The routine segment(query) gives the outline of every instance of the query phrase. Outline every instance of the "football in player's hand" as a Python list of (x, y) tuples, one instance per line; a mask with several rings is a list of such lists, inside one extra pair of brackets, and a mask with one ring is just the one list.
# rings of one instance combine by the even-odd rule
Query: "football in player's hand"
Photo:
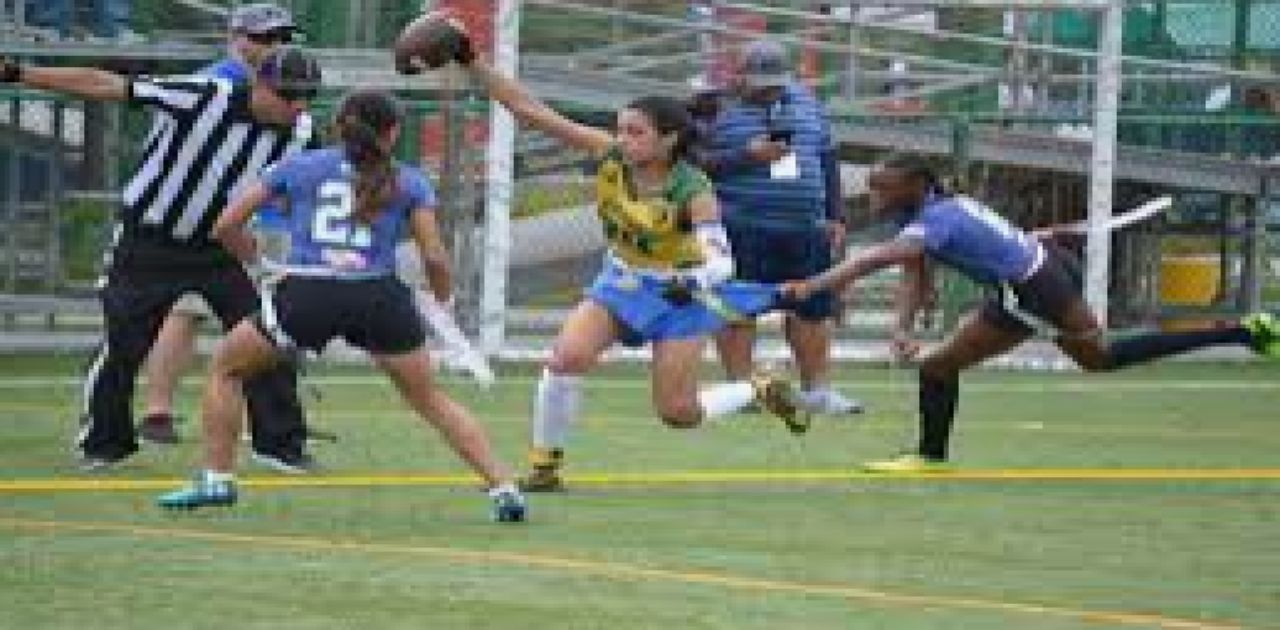
[(403, 74), (412, 74), (427, 69), (438, 69), (452, 60), (464, 65), (471, 63), (476, 55), (470, 38), (461, 22), (443, 12), (429, 12), (418, 17), (403, 28), (393, 47), (396, 69)]

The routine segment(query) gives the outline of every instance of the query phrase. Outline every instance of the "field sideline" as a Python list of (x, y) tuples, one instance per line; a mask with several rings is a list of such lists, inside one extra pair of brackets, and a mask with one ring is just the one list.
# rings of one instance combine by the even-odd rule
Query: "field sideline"
[[(155, 494), (189, 472), (195, 445), (143, 450), (118, 472), (90, 478), (70, 469), (67, 447), (78, 402), (74, 363), (66, 359), (0, 357), (0, 541), (0, 627), (257, 628), (921, 628), (1274, 627), (1280, 618), (1279, 437), (1280, 369), (1263, 364), (1179, 365), (1110, 376), (981, 372), (966, 380), (956, 441), (958, 473), (907, 478), (858, 474), (855, 463), (891, 452), (910, 439), (911, 382), (899, 371), (864, 367), (841, 372), (842, 386), (873, 408), (865, 419), (829, 419), (798, 440), (763, 417), (747, 415), (693, 432), (665, 430), (647, 413), (647, 385), (635, 368), (610, 367), (587, 387), (586, 416), (570, 448), (570, 494), (533, 497), (533, 522), (516, 528), (487, 523), (476, 484), (404, 410), (388, 386), (360, 367), (322, 369), (308, 378), (324, 395), (306, 401), (316, 424), (341, 435), (340, 443), (315, 447), (328, 472), (314, 477), (282, 477), (247, 468), (243, 504), (231, 510), (165, 515), (150, 505)], [(521, 366), (488, 393), (448, 378), (449, 387), (483, 416), (507, 459), (520, 459), (532, 370)], [(199, 383), (184, 387), (183, 410), (190, 414)]]

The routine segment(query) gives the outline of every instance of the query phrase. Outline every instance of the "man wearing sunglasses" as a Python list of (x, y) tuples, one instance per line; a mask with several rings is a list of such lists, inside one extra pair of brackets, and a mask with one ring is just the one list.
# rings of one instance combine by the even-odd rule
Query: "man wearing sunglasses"
[[(212, 312), (199, 296), (189, 293), (180, 297), (166, 319), (145, 363), (143, 393), (144, 415), (138, 427), (139, 435), (144, 441), (156, 444), (172, 444), (181, 441), (175, 427), (178, 421), (173, 409), (177, 386), (194, 361), (196, 338), (201, 320), (212, 316)], [(278, 47), (292, 41), (296, 26), (289, 11), (272, 3), (253, 3), (232, 8), (228, 20), (227, 56), (203, 69), (200, 74), (225, 79), (248, 86), (265, 58)], [(257, 462), (282, 472), (303, 473), (313, 468), (314, 461), (299, 442), (305, 441), (306, 430), (303, 409), (284, 400), (264, 402), (261, 418), (250, 418), (251, 456)], [(284, 216), (278, 207), (269, 206), (260, 209), (256, 226), (261, 237), (259, 242), (267, 259), (278, 259), (287, 246)]]
[[(139, 448), (132, 418), (132, 399), (136, 375), (173, 303), (184, 293), (197, 293), (209, 304), (225, 330), (258, 308), (258, 293), (240, 261), (210, 237), (209, 231), (229, 197), (273, 163), (312, 144), (316, 129), (305, 109), (321, 83), (320, 68), (313, 56), (294, 46), (281, 46), (264, 57), (250, 86), (212, 77), (131, 78), (92, 68), (59, 68), (26, 66), (0, 57), (0, 83), (20, 84), (87, 100), (119, 102), (153, 111), (156, 123), (144, 140), (140, 163), (123, 191), (112, 242), (107, 251), (100, 291), (105, 322), (105, 340), (89, 367), (84, 390), (86, 398), (78, 444), (82, 470), (105, 470), (129, 458)], [(246, 384), (250, 417), (262, 417), (266, 400), (288, 400), (296, 407), (296, 378), (291, 366), (284, 365)]]
[(271, 3), (255, 3), (238, 6), (230, 13), (228, 24), (228, 56), (206, 69), (205, 74), (225, 77), (238, 82), (249, 82), (252, 78), (254, 69), (261, 65), (262, 60), (279, 45), (292, 43), (296, 29), (293, 17), (288, 10)]

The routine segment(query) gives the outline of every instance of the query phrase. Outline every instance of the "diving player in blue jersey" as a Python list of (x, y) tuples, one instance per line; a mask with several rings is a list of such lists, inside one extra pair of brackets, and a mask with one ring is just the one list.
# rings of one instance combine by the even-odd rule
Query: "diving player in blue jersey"
[(506, 467), (496, 460), (482, 425), (433, 384), (422, 321), (408, 287), (395, 276), (394, 249), (402, 237), (411, 236), (419, 248), (430, 288), (441, 303), (447, 303), (451, 292), (448, 256), (440, 240), (435, 217), (435, 196), (422, 171), (394, 161), (391, 152), (401, 130), (399, 105), (383, 92), (357, 91), (343, 98), (336, 116), (339, 145), (305, 152), (278, 164), (224, 209), (212, 234), (244, 261), (257, 259), (257, 246), (246, 225), (255, 209), (274, 196), (286, 198), (291, 246), (282, 281), (263, 290), (260, 312), (234, 327), (214, 357), (202, 403), (205, 467), (191, 484), (158, 499), (162, 507), (187, 509), (236, 503), (237, 495), (232, 473), (242, 405), (241, 390), (243, 380), (303, 351), (317, 352), (337, 336), (369, 352), (421, 418), (441, 432), (452, 449), (487, 482), (496, 521), (523, 521), (526, 506)]
[(800, 300), (815, 291), (839, 287), (888, 266), (902, 265), (906, 273), (892, 336), (895, 354), (914, 359), (920, 348), (910, 337), (917, 311), (929, 290), (929, 265), (934, 262), (951, 268), (990, 289), (987, 301), (963, 319), (957, 329), (938, 346), (918, 357), (920, 432), (917, 450), (889, 460), (867, 463), (867, 470), (906, 472), (945, 469), (950, 434), (957, 406), (960, 371), (1008, 351), (1040, 330), (1052, 333), (1055, 343), (1082, 368), (1089, 371), (1109, 371), (1212, 345), (1245, 345), (1264, 355), (1280, 358), (1280, 321), (1268, 313), (1250, 315), (1239, 325), (1195, 331), (1145, 334), (1109, 341), (1083, 298), (1081, 271), (1077, 259), (1067, 251), (1027, 234), (975, 199), (944, 192), (934, 171), (918, 156), (897, 156), (879, 165), (870, 176), (872, 211), (899, 216), (902, 227), (897, 237), (862, 251), (823, 273), (783, 286), (783, 293)]

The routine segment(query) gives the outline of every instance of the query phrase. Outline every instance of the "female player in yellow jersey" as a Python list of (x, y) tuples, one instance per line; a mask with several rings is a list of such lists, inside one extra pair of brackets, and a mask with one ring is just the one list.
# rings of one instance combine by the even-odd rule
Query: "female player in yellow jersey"
[[(722, 383), (698, 392), (697, 371), (708, 336), (736, 317), (758, 314), (773, 307), (777, 297), (776, 286), (732, 281), (733, 261), (709, 179), (683, 157), (693, 141), (694, 124), (683, 102), (667, 97), (643, 97), (616, 112), (616, 133), (570, 121), (530, 94), (520, 83), (499, 73), (477, 57), (461, 25), (454, 24), (447, 51), (415, 51), (438, 57), (431, 67), (453, 60), (463, 65), (478, 84), (522, 121), (575, 148), (588, 151), (600, 160), (597, 182), (597, 207), (608, 244), (601, 273), (562, 325), (536, 391), (532, 418), (531, 473), (522, 480), (526, 491), (553, 491), (563, 488), (559, 473), (568, 429), (579, 412), (582, 376), (595, 366), (603, 353), (617, 341), (630, 345), (652, 343), (652, 400), (659, 418), (671, 428), (692, 428), (707, 418), (732, 413), (756, 399), (798, 433), (807, 429), (808, 417), (799, 412), (789, 383), (765, 374), (748, 383)], [(419, 59), (398, 51), (400, 69), (413, 72)]]

